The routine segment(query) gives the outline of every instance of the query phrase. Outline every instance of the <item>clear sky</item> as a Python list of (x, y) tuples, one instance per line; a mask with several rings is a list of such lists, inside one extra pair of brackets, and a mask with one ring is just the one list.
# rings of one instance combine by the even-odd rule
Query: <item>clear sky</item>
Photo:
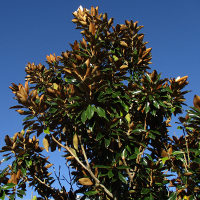
[(145, 33), (145, 40), (149, 42), (148, 47), (152, 47), (152, 54), (153, 58), (151, 67), (162, 73), (162, 77), (173, 77), (189, 75), (189, 86), (186, 88), (193, 91), (187, 95), (187, 103), (192, 106), (192, 101), (194, 94), (200, 95), (200, 70), (199, 66), (200, 52), (200, 0), (194, 0), (119, 0), (56, 0), (28, 0), (2, 0), (0, 6), (0, 60), (1, 78), (0, 80), (1, 92), (0, 139), (0, 148), (4, 143), (4, 137), (6, 134), (11, 135), (22, 129), (21, 122), (22, 118), (13, 110), (8, 109), (17, 103), (12, 98), (13, 96), (9, 88), (12, 82), (24, 84), (24, 79), (25, 75), (24, 71), (25, 67), (28, 62), (45, 63), (46, 55), (53, 53), (58, 55), (63, 51), (70, 49), (69, 44), (76, 40), (82, 39), (79, 31), (75, 29), (75, 25), (70, 21), (73, 17), (72, 13), (81, 5), (88, 8), (92, 6), (99, 6), (100, 12), (107, 12), (109, 17), (114, 17), (116, 23), (124, 23), (125, 19), (139, 21), (139, 25), (145, 25), (141, 32)]

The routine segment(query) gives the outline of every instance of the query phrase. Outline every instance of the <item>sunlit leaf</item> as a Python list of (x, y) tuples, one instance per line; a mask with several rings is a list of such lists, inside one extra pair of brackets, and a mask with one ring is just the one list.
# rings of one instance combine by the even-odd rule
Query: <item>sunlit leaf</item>
[(84, 185), (89, 186), (93, 185), (93, 182), (88, 178), (81, 178), (78, 180), (81, 185)]
[(100, 117), (104, 117), (105, 119), (106, 115), (105, 110), (103, 108), (99, 107), (98, 108), (97, 106), (96, 111), (99, 116)]
[(49, 143), (47, 139), (45, 137), (43, 140), (43, 145), (46, 151), (49, 152)]
[(4, 185), (0, 187), (4, 190), (7, 190), (12, 188), (16, 185), (13, 183), (8, 183), (5, 185)]
[(76, 133), (75, 133), (73, 137), (73, 144), (74, 148), (78, 151), (78, 137)]

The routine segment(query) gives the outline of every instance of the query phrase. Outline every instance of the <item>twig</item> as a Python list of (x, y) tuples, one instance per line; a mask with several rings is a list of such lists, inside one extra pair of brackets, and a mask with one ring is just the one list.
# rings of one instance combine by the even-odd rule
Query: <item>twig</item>
[(90, 169), (90, 167), (86, 153), (83, 145), (81, 140), (81, 136), (78, 136), (80, 142), (83, 155), (88, 168)]
[(67, 146), (62, 145), (59, 141), (58, 142), (52, 134), (52, 139), (59, 145), (68, 151), (75, 159), (78, 163), (79, 164), (86, 170), (95, 181), (96, 185), (97, 186), (101, 187), (105, 192), (107, 195), (113, 199), (113, 194), (102, 184), (101, 184), (99, 180), (94, 174), (91, 170), (91, 169), (84, 165), (77, 156), (73, 153), (69, 147), (70, 146), (65, 145)]
[(187, 137), (185, 133), (185, 130), (183, 129), (184, 134), (185, 138), (186, 144), (187, 153), (188, 161), (187, 165), (190, 167), (190, 159), (189, 152), (188, 141)]
[(55, 175), (58, 181), (61, 188), (61, 190), (63, 186), (62, 185), (60, 179), (60, 165), (59, 167), (59, 175), (56, 174), (55, 168), (53, 168), (54, 172)]
[(63, 175), (63, 178), (66, 182), (67, 180), (67, 182), (70, 186), (70, 190), (73, 191), (73, 186), (72, 181), (73, 183), (73, 178), (71, 176), (71, 172), (70, 167), (66, 161), (66, 164), (68, 168), (68, 172), (69, 178), (71, 180), (68, 181)]
[(55, 190), (55, 189), (48, 185), (43, 181), (36, 176), (34, 174), (34, 178), (46, 187), (52, 189), (50, 190)]
[[(126, 167), (126, 171), (130, 179), (129, 187), (131, 187), (131, 185), (133, 181), (133, 174), (131, 174), (129, 169), (127, 168)], [(123, 164), (126, 166), (128, 166), (126, 162), (125, 158), (123, 159), (122, 157)]]

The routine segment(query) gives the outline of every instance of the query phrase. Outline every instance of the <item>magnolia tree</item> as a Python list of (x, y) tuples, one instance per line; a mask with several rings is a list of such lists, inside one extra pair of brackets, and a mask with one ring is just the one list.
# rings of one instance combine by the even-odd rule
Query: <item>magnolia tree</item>
[[(200, 199), (200, 142), (199, 132), (200, 128), (200, 97), (195, 95), (194, 100), (194, 106), (187, 111), (186, 117), (180, 117), (180, 128), (183, 133), (180, 138), (170, 135), (168, 129), (171, 118), (183, 112), (184, 96), (188, 91), (183, 89), (188, 83), (187, 76), (175, 78), (161, 78), (161, 75), (149, 67), (151, 59), (151, 48), (146, 47), (147, 42), (143, 41), (144, 34), (138, 32), (142, 27), (136, 22), (126, 20), (124, 24), (113, 26), (113, 18), (108, 19), (107, 14), (98, 13), (98, 7), (88, 10), (81, 7), (73, 14), (75, 18), (71, 21), (76, 24), (76, 28), (81, 30), (82, 40), (71, 43), (71, 50), (62, 52), (61, 56), (51, 55), (47, 56), (47, 66), (40, 64), (29, 63), (25, 69), (26, 73), (25, 85), (13, 83), (11, 87), (18, 105), (12, 107), (21, 115), (25, 116), (23, 123), (23, 131), (15, 133), (13, 137), (5, 136), (5, 144), (0, 151), (4, 153), (4, 158), (1, 163), (10, 159), (9, 164), (5, 169), (0, 171), (0, 191), (1, 199), (8, 197), (13, 200), (17, 196), (23, 198), (27, 187), (32, 187), (38, 192), (38, 199), (52, 199), (75, 200), (79, 194), (82, 199), (103, 199), (123, 200), (136, 199), (140, 200), (167, 199), (173, 200), (178, 199)], [(53, 164), (45, 156), (49, 151), (55, 152), (56, 156), (64, 156), (68, 168), (62, 176), (59, 172), (51, 174)]]

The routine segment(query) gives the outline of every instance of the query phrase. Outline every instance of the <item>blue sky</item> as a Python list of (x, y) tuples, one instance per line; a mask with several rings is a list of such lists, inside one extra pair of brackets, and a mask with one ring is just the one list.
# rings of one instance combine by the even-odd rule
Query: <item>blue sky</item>
[(40, 0), (28, 1), (23, 0), (15, 1), (8, 0), (6, 1), (1, 1), (0, 8), (0, 59), (1, 77), (0, 81), (1, 91), (1, 110), (0, 121), (1, 125), (0, 130), (0, 148), (4, 143), (4, 137), (6, 134), (11, 135), (22, 129), (21, 123), (22, 119), (14, 110), (9, 110), (9, 108), (17, 103), (12, 98), (13, 96), (9, 88), (12, 82), (24, 84), (24, 79), (25, 75), (24, 71), (25, 67), (28, 62), (45, 63), (46, 55), (53, 53), (57, 55), (69, 48), (69, 43), (82, 38), (79, 32), (71, 21), (73, 12), (81, 5), (88, 8), (99, 5), (100, 12), (107, 12), (109, 17), (114, 17), (116, 23), (124, 23), (125, 19), (139, 21), (139, 25), (145, 25), (141, 32), (145, 33), (145, 40), (149, 42), (148, 47), (152, 47), (152, 54), (153, 58), (151, 67), (162, 73), (162, 77), (173, 77), (189, 75), (189, 86), (186, 88), (193, 91), (187, 95), (187, 104), (192, 106), (192, 101), (194, 94), (200, 95), (200, 86), (199, 82), (200, 78), (199, 58), (200, 50), (200, 0), (170, 0), (166, 1), (162, 0), (142, 0), (125, 0), (121, 1), (111, 0), (90, 0), (84, 1), (78, 0), (74, 1), (64, 0)]

